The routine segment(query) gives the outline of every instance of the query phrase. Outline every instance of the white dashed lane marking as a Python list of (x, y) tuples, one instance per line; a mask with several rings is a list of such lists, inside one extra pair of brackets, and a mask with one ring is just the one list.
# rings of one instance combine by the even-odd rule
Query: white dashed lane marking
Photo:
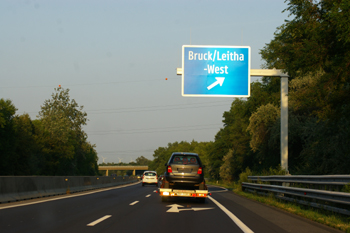
[(130, 205), (134, 205), (138, 203), (140, 201), (136, 201), (132, 203), (130, 203)]
[(111, 215), (107, 215), (95, 221), (88, 224), (86, 225), (89, 226), (94, 226), (99, 223), (111, 217)]

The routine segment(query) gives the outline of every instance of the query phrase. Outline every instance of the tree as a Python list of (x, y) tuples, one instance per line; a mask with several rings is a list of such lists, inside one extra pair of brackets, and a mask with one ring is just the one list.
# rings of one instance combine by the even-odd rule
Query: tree
[(266, 144), (266, 142), (268, 138), (269, 129), (276, 121), (280, 116), (280, 109), (275, 106), (271, 104), (267, 104), (259, 107), (256, 112), (253, 113), (249, 119), (250, 122), (247, 128), (247, 130), (250, 134), (252, 137), (250, 142), (250, 146), (254, 152), (257, 151), (262, 144)]
[(143, 156), (139, 156), (141, 157), (136, 158), (136, 164), (139, 165), (150, 165), (148, 164), (152, 161), (148, 159)]
[(223, 163), (221, 167), (220, 168), (220, 178), (227, 181), (232, 181), (234, 176), (233, 175), (232, 170), (233, 166), (232, 165), (233, 155), (233, 151), (232, 150), (228, 150), (230, 151), (225, 155), (223, 159)]
[(43, 151), (46, 158), (46, 173), (54, 175), (93, 175), (98, 173), (97, 166), (97, 154), (94, 148), (94, 146), (87, 142), (87, 134), (82, 130), (82, 126), (86, 124), (87, 120), (86, 116), (87, 116), (86, 112), (83, 112), (83, 106), (79, 106), (73, 98), (71, 101), (69, 94), (69, 89), (64, 89), (60, 87), (55, 89), (55, 91), (52, 95), (52, 99), (45, 101), (39, 113), (41, 134), (43, 146)]
[(15, 149), (13, 146), (16, 140), (15, 136), (15, 132), (13, 126), (13, 118), (15, 117), (16, 107), (12, 104), (11, 100), (6, 100), (2, 98), (0, 100), (0, 175), (12, 175), (15, 168), (15, 164), (14, 164), (12, 159), (15, 154)]
[(13, 119), (13, 125), (15, 136), (15, 141), (13, 145), (12, 145), (15, 151), (14, 155), (11, 159), (11, 162), (16, 166), (13, 170), (13, 175), (39, 175), (40, 173), (40, 157), (39, 149), (35, 140), (35, 127), (32, 122), (28, 114), (24, 114), (19, 116), (15, 116)]
[(314, 88), (309, 89), (310, 95), (313, 99), (304, 99), (308, 102), (312, 101), (314, 108), (314, 113), (320, 118), (324, 120), (330, 118), (335, 120), (339, 119), (340, 114), (344, 114), (344, 107), (349, 114), (350, 108), (348, 105), (350, 98), (349, 86), (350, 78), (350, 39), (349, 35), (350, 27), (350, 2), (346, 0), (324, 0), (320, 1), (304, 0), (289, 0), (287, 11), (288, 11), (295, 17), (281, 26), (275, 34), (275, 38), (261, 50), (262, 57), (265, 61), (265, 67), (283, 69), (293, 78), (304, 77), (308, 75), (314, 76), (321, 73)]

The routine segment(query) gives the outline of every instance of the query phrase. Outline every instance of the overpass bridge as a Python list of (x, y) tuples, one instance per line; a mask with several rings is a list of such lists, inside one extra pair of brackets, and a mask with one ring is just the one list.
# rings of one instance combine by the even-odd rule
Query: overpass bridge
[(113, 170), (119, 170), (123, 171), (127, 170), (131, 170), (133, 171), (133, 175), (137, 174), (136, 173), (136, 170), (148, 170), (148, 166), (144, 165), (146, 166), (99, 166), (98, 170), (101, 171), (106, 171), (106, 176), (108, 176), (108, 171)]

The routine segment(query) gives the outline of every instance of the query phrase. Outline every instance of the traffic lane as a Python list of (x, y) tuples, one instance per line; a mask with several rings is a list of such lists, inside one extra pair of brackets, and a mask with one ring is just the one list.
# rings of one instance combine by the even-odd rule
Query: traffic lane
[[(318, 223), (309, 220), (286, 212), (279, 209), (256, 202), (237, 195), (232, 192), (212, 192), (212, 197), (214, 198), (223, 205), (236, 216), (254, 232), (287, 232), (310, 233), (339, 233), (340, 231)], [(213, 187), (209, 186), (209, 190)]]
[(73, 229), (79, 229), (86, 225), (87, 220), (91, 222), (105, 215), (109, 209), (117, 208), (121, 205), (144, 195), (147, 191), (142, 189), (140, 184), (127, 187), (118, 187), (112, 190), (86, 195), (82, 196), (76, 195), (70, 195), (75, 197), (63, 199), (30, 205), (0, 210), (0, 226), (1, 232), (73, 232)]
[(106, 188), (97, 189), (84, 191), (67, 194), (58, 195), (41, 197), (42, 198), (36, 198), (24, 200), (13, 202), (4, 203), (0, 203), (0, 210), (8, 208), (11, 208), (15, 206), (22, 206), (34, 204), (51, 201), (63, 199), (72, 198), (74, 197), (88, 195), (101, 192), (105, 192), (111, 190), (128, 187), (129, 186), (137, 185), (141, 182), (137, 182), (137, 183), (124, 184), (124, 185), (117, 186)]
[[(100, 232), (104, 231), (109, 232), (114, 232), (118, 230), (134, 232), (140, 230), (146, 231), (157, 230), (166, 230), (171, 232), (199, 230), (203, 232), (223, 231), (242, 232), (231, 219), (209, 200), (204, 204), (199, 203), (190, 198), (177, 198), (173, 199), (168, 202), (161, 202), (159, 195), (155, 193), (156, 187), (150, 186), (143, 187), (139, 184), (131, 187), (123, 188), (85, 196), (50, 202), (47, 205), (37, 204), (34, 210), (25, 209), (30, 206), (16, 208), (21, 208), (20, 214), (0, 211), (0, 226), (3, 232)], [(255, 216), (254, 223), (255, 229), (251, 229), (256, 232), (297, 232), (295, 231), (284, 231), (265, 219)], [(250, 227), (249, 220), (242, 219), (240, 214), (245, 212), (244, 208), (240, 210), (236, 214), (237, 206), (232, 211), (232, 201), (228, 198), (223, 196), (223, 199), (219, 199), (220, 189), (216, 190), (210, 187), (213, 196)], [(110, 216), (92, 227), (87, 225), (91, 223), (106, 216)], [(17, 227), (3, 228), (3, 221), (11, 224)], [(169, 212), (170, 209), (177, 209), (178, 211)], [(225, 199), (230, 200), (225, 204)], [(11, 223), (11, 219), (17, 219)], [(208, 208), (204, 210), (199, 208)]]
[[(42, 223), (37, 224), (38, 215), (34, 217), (32, 225), (25, 225), (21, 228), (12, 228), (13, 232), (26, 232), (31, 229), (35, 232), (60, 232), (87, 231), (96, 232), (107, 231), (114, 232), (116, 228), (128, 230), (132, 229), (137, 230), (151, 230), (159, 226), (161, 231), (170, 224), (179, 223), (184, 223), (171, 228), (175, 231), (182, 231), (190, 229), (195, 230), (201, 229), (204, 232), (210, 232), (214, 230), (218, 230), (218, 226), (223, 228), (219, 230), (232, 229), (236, 229), (232, 232), (241, 232), (233, 222), (219, 210), (215, 212), (208, 212), (209, 216), (191, 208), (202, 208), (203, 205), (193, 201), (193, 199), (185, 199), (177, 198), (165, 203), (160, 202), (160, 198), (157, 194), (153, 194), (156, 188), (151, 186), (147, 187), (134, 186), (118, 192), (106, 192), (101, 196), (89, 198), (88, 202), (80, 200), (74, 201), (74, 203), (59, 203), (59, 205), (41, 207), (37, 208)], [(110, 216), (93, 227), (89, 227), (88, 224), (106, 216)], [(180, 205), (175, 208), (180, 212), (165, 212), (169, 215), (164, 215), (165, 210), (169, 211), (175, 204)], [(68, 220), (61, 216), (62, 208), (67, 211)], [(163, 208), (158, 217), (154, 213), (159, 209), (158, 205)], [(135, 221), (138, 222), (138, 219), (142, 219), (139, 225), (135, 225)], [(192, 216), (191, 212), (199, 214)], [(18, 217), (23, 221), (24, 217)], [(138, 202), (132, 206), (130, 205), (135, 202)], [(104, 200), (108, 202), (107, 207)], [(157, 222), (162, 220), (163, 224)], [(210, 224), (199, 224), (202, 222)], [(151, 212), (145, 211), (147, 208)], [(154, 197), (147, 200), (150, 196)], [(136, 215), (140, 212), (141, 216)], [(175, 216), (179, 213), (182, 215)], [(96, 207), (94, 203), (98, 203)], [(208, 210), (200, 210), (204, 212)], [(82, 199), (89, 197), (85, 196)], [(220, 223), (221, 219), (224, 222)], [(215, 225), (212, 224), (214, 220)], [(198, 219), (193, 217), (199, 217)]]
[(97, 232), (154, 232), (184, 232), (225, 232), (227, 231), (240, 233), (242, 232), (238, 226), (223, 212), (212, 202), (208, 200), (203, 204), (192, 198), (173, 198), (166, 202), (162, 202), (158, 193), (154, 193), (150, 187), (151, 196), (142, 198), (135, 204), (131, 206), (122, 205), (117, 209), (110, 211), (112, 217), (92, 227), (88, 227), (83, 231), (88, 233)]
[[(99, 209), (106, 205), (102, 200), (107, 200), (106, 196), (111, 194), (107, 191), (105, 192), (83, 196), (71, 195), (76, 197), (46, 202), (37, 204), (0, 210), (0, 225), (2, 230), (6, 230), (6, 232), (53, 232), (58, 229), (60, 229), (71, 222), (77, 221), (81, 218), (86, 217), (86, 214), (90, 212), (91, 209)], [(118, 192), (111, 195), (115, 198), (119, 196)], [(99, 205), (96, 207), (96, 202)]]

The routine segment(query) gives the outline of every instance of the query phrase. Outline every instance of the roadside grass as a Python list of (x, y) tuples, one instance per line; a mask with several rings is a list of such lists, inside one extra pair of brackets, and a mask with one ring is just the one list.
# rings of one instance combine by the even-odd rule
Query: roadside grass
[(222, 182), (224, 181), (212, 182), (205, 182), (210, 185), (215, 185), (224, 187), (238, 195), (242, 196), (246, 198), (254, 200), (264, 204), (278, 208), (297, 215), (311, 220), (334, 228), (345, 232), (350, 233), (350, 217), (338, 214), (332, 212), (306, 206), (280, 200), (276, 198), (272, 195), (268, 196), (264, 196), (246, 192), (243, 192), (239, 183), (231, 182)]

